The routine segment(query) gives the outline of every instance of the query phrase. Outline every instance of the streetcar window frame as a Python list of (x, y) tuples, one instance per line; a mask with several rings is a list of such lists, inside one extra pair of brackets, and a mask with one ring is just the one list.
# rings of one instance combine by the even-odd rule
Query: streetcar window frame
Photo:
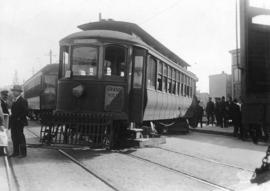
[[(99, 54), (100, 54), (99, 50), (99, 46), (88, 44), (75, 44), (77, 45), (72, 45), (70, 48), (71, 52), (70, 59), (70, 68), (72, 77), (79, 78), (96, 78), (98, 77), (99, 67)], [(73, 66), (73, 54), (74, 48), (78, 48), (79, 47), (88, 47), (95, 48), (96, 50), (96, 74), (94, 75), (74, 75)]]
[[(147, 84), (147, 88), (153, 89), (156, 90), (158, 85), (157, 85), (156, 81), (157, 83), (157, 68), (158, 62), (157, 58), (153, 57), (155, 56), (149, 55), (148, 56), (148, 61), (146, 74)], [(151, 61), (152, 59), (153, 63)]]
[(168, 81), (168, 65), (167, 64), (162, 62), (163, 67), (163, 71), (162, 69), (163, 73), (162, 77), (163, 75), (162, 83), (162, 90), (163, 92), (167, 92), (167, 88), (168, 84), (167, 85)]
[[(70, 57), (71, 53), (70, 55), (70, 49), (71, 51), (70, 45), (64, 45), (60, 46), (60, 54), (59, 73), (58, 78), (61, 79), (66, 78), (70, 78), (71, 76), (71, 70)], [(67, 60), (67, 64), (66, 62)]]
[(180, 90), (180, 71), (176, 70), (176, 95), (180, 95), (179, 88)]
[(158, 64), (157, 62), (157, 80), (156, 84), (157, 82), (156, 88), (157, 86), (157, 90), (162, 92), (163, 90), (163, 65), (161, 61), (159, 60), (157, 60)]
[[(111, 43), (103, 46), (103, 50), (102, 71), (102, 75), (105, 80), (122, 80), (120, 81), (126, 80), (129, 73), (128, 72), (128, 47), (125, 46), (120, 44)], [(109, 47), (118, 47), (123, 49), (124, 51), (124, 64), (125, 62), (124, 76), (121, 76), (121, 70), (119, 76), (117, 75), (106, 75), (105, 73), (107, 69), (105, 68), (106, 64), (105, 66), (106, 49)]]
[[(188, 75), (183, 71), (161, 60), (150, 54), (147, 55), (147, 57), (148, 61), (146, 75), (146, 82), (147, 88), (151, 89), (155, 89), (157, 91), (161, 92), (178, 96), (187, 97), (193, 97), (195, 89), (195, 81), (192, 77)], [(149, 84), (148, 79), (149, 81), (149, 75), (148, 71), (150, 63), (150, 58), (154, 59), (156, 61), (155, 64), (155, 81), (156, 79), (155, 88), (154, 86), (150, 87)]]
[(171, 94), (172, 92), (172, 67), (168, 65), (168, 70), (167, 85), (167, 92)]

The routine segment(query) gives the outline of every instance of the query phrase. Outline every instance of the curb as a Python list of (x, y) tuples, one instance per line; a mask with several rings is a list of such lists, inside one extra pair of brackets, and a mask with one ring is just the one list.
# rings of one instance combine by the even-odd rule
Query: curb
[(229, 132), (224, 132), (209, 130), (204, 130), (191, 128), (190, 129), (191, 132), (195, 132), (209, 134), (221, 135), (233, 137), (233, 133)]

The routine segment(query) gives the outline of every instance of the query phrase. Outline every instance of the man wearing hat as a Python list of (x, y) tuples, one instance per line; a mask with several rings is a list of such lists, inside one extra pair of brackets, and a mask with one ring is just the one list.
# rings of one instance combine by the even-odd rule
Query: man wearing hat
[(8, 96), (8, 90), (4, 89), (2, 90), (1, 91), (1, 104), (2, 110), (4, 114), (9, 114), (7, 102)]
[(21, 96), (22, 92), (22, 87), (19, 85), (14, 85), (12, 90), (11, 88), (11, 90), (13, 93), (15, 99), (12, 105), (11, 110), (10, 124), (11, 130), (11, 136), (13, 144), (13, 153), (10, 157), (17, 157), (15, 156), (25, 157), (27, 153), (26, 152), (26, 142), (25, 137), (23, 131), (24, 126), (28, 124), (26, 116), (28, 112), (28, 105), (27, 100), (26, 100)]

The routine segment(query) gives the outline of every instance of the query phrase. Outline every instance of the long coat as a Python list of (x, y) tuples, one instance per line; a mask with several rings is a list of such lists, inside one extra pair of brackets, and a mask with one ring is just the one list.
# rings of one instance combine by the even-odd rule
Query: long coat
[(19, 97), (18, 100), (13, 103), (11, 109), (11, 115), (10, 122), (11, 127), (14, 126), (27, 126), (28, 124), (26, 116), (27, 116), (28, 112), (28, 104), (26, 100), (22, 97)]
[(3, 126), (4, 124), (4, 120), (2, 108), (0, 106), (0, 126)]
[(2, 111), (4, 114), (9, 114), (8, 107), (7, 103), (1, 99), (1, 103)]

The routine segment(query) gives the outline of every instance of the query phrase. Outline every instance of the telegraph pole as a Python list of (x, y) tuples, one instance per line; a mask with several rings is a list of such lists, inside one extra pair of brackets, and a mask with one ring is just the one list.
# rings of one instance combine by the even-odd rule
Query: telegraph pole
[(99, 21), (103, 20), (102, 19), (102, 13), (99, 13)]
[(50, 60), (50, 64), (52, 64), (52, 50), (50, 48), (49, 54)]
[(235, 30), (236, 34), (236, 58), (237, 60), (236, 59), (237, 68), (240, 68), (239, 56), (238, 51), (239, 51), (238, 48), (239, 50), (239, 46), (238, 42), (239, 44), (238, 35), (239, 35), (238, 32), (238, 0), (235, 0), (236, 4), (235, 5), (236, 10), (234, 11), (236, 11), (235, 14), (236, 14), (235, 18), (236, 32)]
[(53, 55), (53, 53), (51, 49), (50, 49), (49, 53), (50, 54), (45, 56), (49, 56), (49, 64), (52, 64), (53, 63), (52, 58), (53, 57), (57, 55)]

